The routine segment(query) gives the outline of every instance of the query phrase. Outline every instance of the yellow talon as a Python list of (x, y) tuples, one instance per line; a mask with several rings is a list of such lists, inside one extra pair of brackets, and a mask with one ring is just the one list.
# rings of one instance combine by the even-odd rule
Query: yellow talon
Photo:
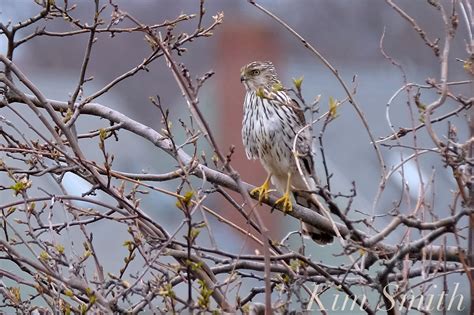
[(281, 204), (281, 208), (284, 213), (288, 213), (292, 211), (292, 207), (291, 188), (291, 173), (288, 173), (286, 188), (284, 195), (275, 202), (275, 206)]
[(257, 196), (258, 194), (258, 198), (259, 204), (263, 204), (261, 203), (269, 198), (270, 188), (270, 181), (271, 175), (269, 175), (265, 181), (261, 186), (254, 189), (250, 191), (250, 195), (253, 196)]
[(288, 213), (292, 211), (292, 204), (291, 197), (289, 192), (286, 192), (282, 197), (277, 200), (276, 199), (275, 205), (281, 205), (281, 209), (282, 209), (284, 213)]

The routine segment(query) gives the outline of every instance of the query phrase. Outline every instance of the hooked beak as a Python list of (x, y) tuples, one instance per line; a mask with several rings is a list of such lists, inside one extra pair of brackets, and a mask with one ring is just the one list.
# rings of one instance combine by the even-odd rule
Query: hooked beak
[(240, 81), (242, 82), (246, 81), (246, 79), (245, 75), (242, 74), (240, 77)]

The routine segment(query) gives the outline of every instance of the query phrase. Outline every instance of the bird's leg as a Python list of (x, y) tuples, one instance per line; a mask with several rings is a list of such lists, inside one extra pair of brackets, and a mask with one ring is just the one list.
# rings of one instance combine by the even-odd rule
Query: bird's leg
[(259, 204), (262, 204), (262, 201), (264, 201), (268, 199), (269, 198), (270, 188), (270, 181), (272, 174), (269, 174), (265, 181), (261, 186), (254, 189), (250, 192), (251, 197), (252, 196), (254, 196), (258, 195), (258, 198)]
[(283, 196), (277, 200), (276, 199), (275, 206), (280, 204), (283, 211), (285, 213), (291, 212), (292, 210), (291, 190), (291, 173), (288, 173), (287, 183), (286, 190)]

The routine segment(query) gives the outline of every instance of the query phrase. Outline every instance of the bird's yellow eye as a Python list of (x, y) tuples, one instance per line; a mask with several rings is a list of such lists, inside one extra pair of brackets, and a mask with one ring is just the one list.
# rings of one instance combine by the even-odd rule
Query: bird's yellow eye
[(249, 73), (253, 76), (256, 76), (260, 74), (260, 70), (256, 69), (253, 70)]

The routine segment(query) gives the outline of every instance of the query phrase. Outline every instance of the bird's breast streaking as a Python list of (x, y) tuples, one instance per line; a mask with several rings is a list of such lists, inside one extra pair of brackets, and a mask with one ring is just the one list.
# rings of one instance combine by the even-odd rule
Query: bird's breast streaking
[[(244, 84), (246, 91), (244, 102), (244, 113), (242, 131), (242, 137), (248, 159), (259, 159), (269, 176), (262, 185), (254, 190), (250, 194), (257, 194), (260, 202), (268, 197), (270, 190), (270, 179), (277, 189), (283, 196), (277, 200), (276, 204), (280, 204), (284, 212), (292, 212), (292, 204), (295, 200), (293, 193), (295, 190), (302, 191), (315, 191), (317, 187), (313, 176), (313, 168), (310, 131), (306, 124), (303, 111), (284, 89), (278, 78), (275, 68), (271, 62), (261, 62), (255, 61), (243, 67), (240, 74), (240, 80)], [(326, 244), (332, 241), (332, 235), (303, 223), (302, 231), (320, 244)], [(313, 197), (312, 193), (307, 193), (301, 202), (304, 206), (311, 207)]]

